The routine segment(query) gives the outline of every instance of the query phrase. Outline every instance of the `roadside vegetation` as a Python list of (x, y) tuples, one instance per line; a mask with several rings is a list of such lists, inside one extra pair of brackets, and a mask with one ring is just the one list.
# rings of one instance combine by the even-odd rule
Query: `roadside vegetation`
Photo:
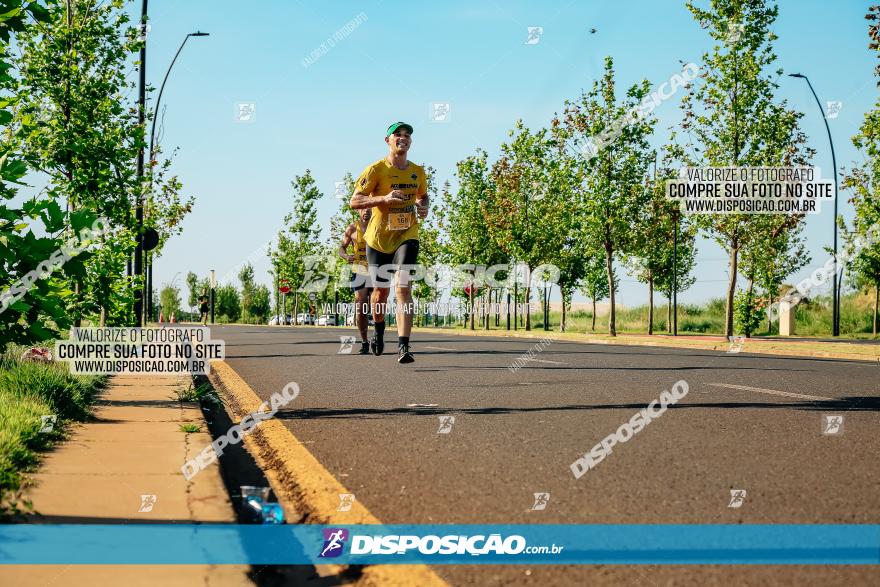
[[(40, 459), (40, 454), (65, 437), (72, 423), (85, 421), (90, 417), (93, 403), (106, 381), (105, 377), (70, 375), (66, 364), (23, 361), (18, 358), (24, 351), (24, 347), (10, 347), (0, 358), (0, 519), (8, 517), (27, 509), (29, 504), (21, 500), (25, 473), (34, 470)], [(55, 416), (54, 423), (43, 419), (48, 416)]]

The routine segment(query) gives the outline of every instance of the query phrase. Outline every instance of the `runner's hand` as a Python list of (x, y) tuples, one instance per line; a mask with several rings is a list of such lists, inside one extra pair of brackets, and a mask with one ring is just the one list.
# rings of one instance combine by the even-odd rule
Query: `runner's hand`
[(353, 262), (355, 258), (354, 255), (348, 254), (347, 253), (344, 257), (345, 260), (349, 263)]
[(398, 190), (394, 190), (383, 198), (383, 203), (392, 205), (398, 203), (403, 203), (406, 199), (402, 191)]
[(428, 205), (423, 205), (418, 202), (417, 201), (415, 206), (419, 219), (425, 219), (428, 214)]

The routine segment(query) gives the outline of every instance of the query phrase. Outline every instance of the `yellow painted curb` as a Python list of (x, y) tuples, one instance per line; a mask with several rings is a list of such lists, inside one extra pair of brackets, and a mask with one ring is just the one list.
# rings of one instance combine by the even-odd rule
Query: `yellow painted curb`
[[(338, 512), (339, 494), (350, 493), (305, 447), (285, 425), (275, 418), (260, 422), (244, 439), (244, 444), (265, 474), (276, 495), (288, 512), (299, 512), (303, 517), (302, 522), (317, 524), (382, 524), (360, 501), (355, 501), (348, 512)], [(225, 361), (212, 361), (209, 379), (226, 401), (226, 408), (233, 422), (239, 422), (244, 415), (257, 411), (262, 402), (254, 391)], [(358, 585), (406, 586), (410, 585), (443, 586), (448, 585), (426, 565), (366, 565)]]

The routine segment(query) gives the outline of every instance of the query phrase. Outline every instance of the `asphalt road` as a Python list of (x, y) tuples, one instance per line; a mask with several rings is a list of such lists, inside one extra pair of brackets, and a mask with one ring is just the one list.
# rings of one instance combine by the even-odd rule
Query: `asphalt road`
[[(414, 365), (397, 365), (395, 333), (390, 333), (383, 357), (340, 354), (340, 336), (352, 334), (350, 329), (217, 326), (211, 336), (226, 340), (226, 360), (263, 399), (293, 380), (302, 388), (295, 408), (278, 416), (334, 476), (384, 523), (880, 523), (880, 415), (880, 364), (853, 361), (740, 354), (688, 349), (553, 342), (537, 353), (538, 340), (417, 333), (413, 338)], [(859, 584), (880, 581), (877, 570), (864, 567), (688, 567), (436, 566), (436, 572), (454, 585), (699, 584)], [(577, 480), (568, 466), (680, 379), (688, 382), (689, 395)], [(844, 415), (842, 434), (822, 434), (825, 414)], [(507, 366), (531, 348), (536, 357), (514, 373)], [(536, 491), (550, 493), (546, 510), (531, 511)], [(732, 488), (747, 491), (741, 508), (729, 508)], [(438, 434), (440, 416), (455, 416), (450, 433)]]

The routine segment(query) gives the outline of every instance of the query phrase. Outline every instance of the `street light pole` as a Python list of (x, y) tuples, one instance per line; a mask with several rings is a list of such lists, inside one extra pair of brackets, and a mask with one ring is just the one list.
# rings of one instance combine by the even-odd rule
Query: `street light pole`
[(214, 325), (215, 307), (215, 302), (216, 280), (216, 274), (213, 268), (210, 273), (210, 284), (211, 288), (210, 297), (210, 310), (211, 324)]
[[(198, 37), (209, 36), (209, 33), (198, 31), (186, 35), (170, 64), (162, 82), (154, 110), (154, 114), (151, 126), (149, 153), (150, 160), (150, 194), (152, 191), (152, 175), (153, 163), (155, 156), (155, 142), (156, 124), (159, 117), (159, 109), (165, 86), (174, 65), (183, 48), (190, 37)], [(152, 295), (153, 285), (152, 272), (153, 266), (151, 253), (147, 267), (147, 315), (152, 317)]]
[(838, 211), (838, 177), (836, 163), (836, 159), (830, 129), (825, 112), (811, 83), (807, 76), (799, 73), (789, 74), (790, 77), (805, 79), (808, 85), (820, 110), (826, 130), (830, 146), (834, 176), (835, 193), (834, 200), (833, 233), (833, 273), (832, 292), (833, 296), (832, 301), (833, 308), (832, 323), (832, 333), (834, 337), (839, 336), (840, 310), (840, 304), (838, 286), (838, 264), (837, 260), (838, 246), (838, 227), (837, 223)]
[[(142, 182), (144, 174), (144, 147), (140, 146), (137, 159), (137, 176), (138, 180), (136, 196), (136, 208), (135, 213), (137, 242), (135, 251), (134, 268), (134, 276), (136, 282), (143, 277), (143, 197)], [(143, 129), (145, 121), (146, 66), (146, 35), (148, 0), (142, 0), (141, 30), (142, 44), (140, 51), (139, 91), (138, 100), (138, 124)], [(135, 327), (142, 327), (143, 309), (143, 299), (144, 289), (142, 284), (135, 285), (134, 301)]]

